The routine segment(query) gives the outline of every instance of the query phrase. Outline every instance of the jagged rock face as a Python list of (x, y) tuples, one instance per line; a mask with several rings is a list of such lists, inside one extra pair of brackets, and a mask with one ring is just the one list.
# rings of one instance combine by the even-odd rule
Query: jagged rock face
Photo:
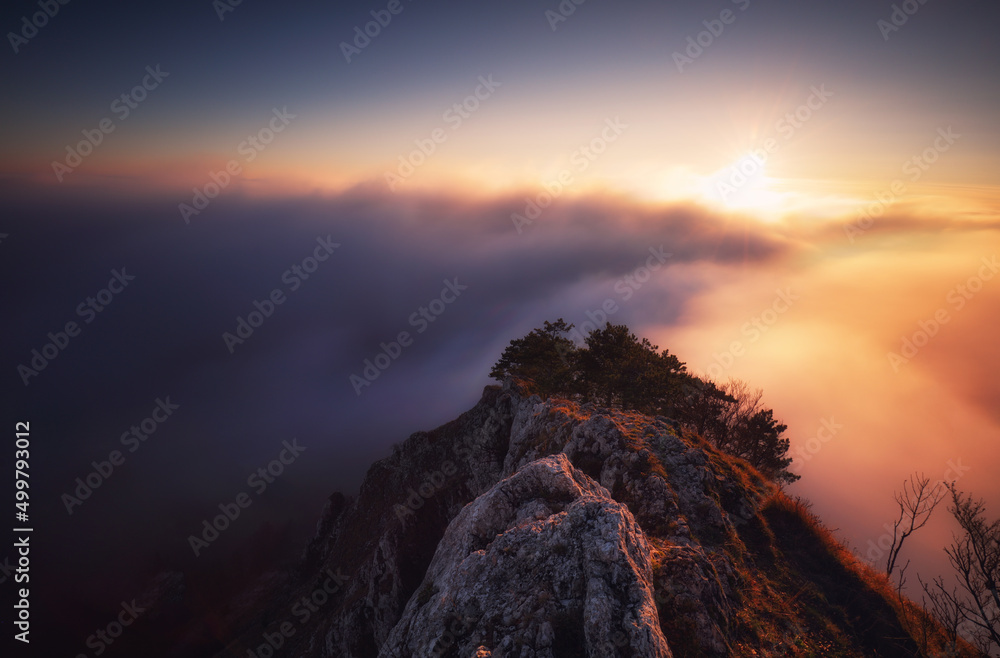
[(660, 629), (654, 601), (649, 547), (643, 532), (627, 508), (613, 499), (609, 492), (573, 466), (563, 453), (529, 462), (464, 508), (446, 529), (423, 582), (379, 653), (380, 658), (408, 658), (412, 656), (485, 656), (531, 658), (557, 658), (561, 656), (662, 657), (672, 656)]
[(498, 482), (509, 441), (514, 398), (492, 387), (472, 410), (433, 432), (417, 432), (393, 450), (393, 455), (371, 466), (357, 498), (348, 505), (333, 496), (320, 521), (316, 538), (306, 551), (305, 562), (310, 570), (340, 570), (349, 575), (340, 607), (308, 631), (309, 641), (298, 648), (301, 655), (332, 657), (373, 658), (400, 618), (405, 605), (421, 581), (447, 524), (464, 506)]
[[(457, 420), (429, 433), (417, 433), (370, 469), (357, 499), (349, 503), (334, 497), (320, 522), (317, 537), (307, 552), (307, 563), (314, 569), (340, 570), (350, 575), (338, 607), (297, 639), (302, 655), (358, 657), (453, 655), (465, 658), (481, 651), (497, 656), (628, 655), (670, 655), (659, 628), (675, 608), (685, 611), (685, 632), (701, 656), (729, 655), (725, 637), (734, 611), (735, 580), (729, 556), (719, 547), (734, 542), (736, 526), (755, 514), (758, 502), (771, 487), (758, 478), (724, 472), (733, 466), (698, 438), (682, 437), (670, 420), (539, 399), (509, 381), (503, 388), (488, 387), (480, 403)], [(443, 645), (450, 623), (463, 632)], [(463, 527), (475, 519), (477, 531)]]
[[(917, 645), (900, 624), (892, 600), (825, 540), (822, 528), (743, 461), (724, 455), (668, 420), (558, 400), (542, 401), (510, 381), (502, 387), (488, 387), (475, 408), (437, 430), (416, 433), (370, 469), (356, 499), (332, 495), (304, 557), (297, 585), (275, 590), (255, 619), (217, 658), (250, 656), (290, 618), (297, 624), (274, 656), (341, 658), (475, 658), (675, 656), (694, 657), (833, 655), (846, 657), (915, 655)], [(323, 608), (298, 621), (296, 603), (310, 598)], [(336, 574), (337, 588), (320, 591)]]
[(495, 656), (653, 656), (670, 655), (659, 626), (672, 609), (682, 609), (700, 655), (729, 655), (725, 637), (733, 612), (734, 571), (723, 546), (735, 538), (735, 526), (752, 515), (770, 485), (719, 472), (729, 464), (710, 456), (715, 451), (699, 440), (681, 436), (670, 420), (539, 399), (510, 382), (501, 389), (489, 386), (477, 407), (434, 432), (414, 434), (388, 458), (371, 467), (357, 500), (347, 505), (335, 498), (320, 523), (317, 539), (307, 552), (310, 564), (351, 574), (341, 606), (312, 630), (302, 655), (371, 657), (491, 654)]
[(735, 528), (755, 515), (759, 501), (773, 488), (755, 475), (732, 473), (729, 461), (711, 458), (715, 451), (695, 437), (681, 437), (676, 425), (664, 418), (652, 418), (638, 414), (538, 402), (520, 405), (512, 423), (510, 444), (504, 466), (504, 475), (515, 473), (528, 462), (557, 448), (608, 490), (616, 500), (626, 505), (646, 532), (653, 553), (656, 600), (665, 618), (682, 609), (687, 635), (694, 637), (699, 655), (728, 656), (731, 650), (725, 639), (735, 611), (734, 590), (738, 584), (727, 548), (740, 545)]

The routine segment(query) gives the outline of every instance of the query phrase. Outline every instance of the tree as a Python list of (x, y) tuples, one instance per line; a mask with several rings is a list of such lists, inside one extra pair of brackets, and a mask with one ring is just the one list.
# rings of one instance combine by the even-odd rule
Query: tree
[(667, 350), (661, 351), (646, 338), (640, 339), (625, 326), (606, 323), (605, 327), (592, 330), (586, 337), (583, 346), (577, 347), (567, 336), (573, 327), (560, 319), (511, 342), (491, 371), (491, 376), (501, 381), (512, 376), (531, 381), (542, 397), (561, 396), (605, 406), (671, 417), (705, 437), (720, 449), (747, 460), (765, 475), (778, 482), (793, 482), (800, 477), (786, 470), (792, 460), (787, 455), (790, 441), (782, 436), (787, 427), (774, 418), (774, 412), (761, 404), (762, 391), (751, 389), (746, 383), (736, 380), (721, 387), (710, 381), (704, 381), (687, 373), (685, 364)]
[(945, 497), (946, 491), (931, 486), (930, 479), (924, 475), (913, 474), (903, 485), (902, 491), (893, 494), (899, 509), (899, 515), (893, 524), (893, 532), (892, 543), (889, 549), (886, 566), (886, 575), (891, 576), (895, 568), (903, 544), (907, 538), (926, 524), (935, 508)]
[(1000, 580), (1000, 518), (989, 523), (986, 518), (985, 504), (983, 500), (973, 500), (971, 495), (962, 495), (953, 483), (950, 487), (952, 498), (952, 505), (949, 509), (961, 528), (961, 533), (954, 536), (951, 545), (944, 549), (957, 576), (959, 592), (940, 588), (939, 593), (948, 599), (947, 603), (959, 609), (964, 620), (969, 624), (972, 636), (979, 648), (986, 654), (1000, 650), (1000, 592), (997, 585)]
[(719, 388), (726, 393), (729, 399), (723, 407), (720, 419), (728, 433), (736, 433), (744, 426), (748, 424), (753, 416), (764, 409), (762, 404), (763, 390), (759, 388), (753, 390), (747, 382), (737, 379), (731, 379)]
[[(938, 622), (944, 634), (945, 644), (946, 655), (958, 655), (958, 646), (961, 626), (964, 621), (962, 599), (956, 586), (948, 589), (943, 578), (937, 577), (930, 583), (925, 583), (917, 577), (924, 593), (922, 606), (927, 615)], [(923, 649), (927, 651), (926, 632), (927, 623), (922, 620)], [(930, 605), (926, 604), (929, 599)]]
[(592, 331), (585, 339), (586, 349), (580, 351), (580, 378), (584, 384), (583, 393), (587, 399), (613, 407), (636, 410), (651, 415), (659, 415), (668, 409), (679, 395), (683, 379), (686, 375), (684, 364), (666, 350), (661, 353), (648, 339), (638, 339), (626, 326), (607, 323), (604, 328)]
[(567, 335), (573, 328), (572, 324), (567, 324), (560, 318), (554, 323), (545, 321), (542, 329), (535, 329), (524, 337), (511, 341), (491, 371), (489, 376), (501, 381), (509, 377), (514, 377), (532, 382), (536, 385), (538, 394), (545, 398), (557, 394), (568, 394), (573, 387), (577, 355), (577, 348)]
[(674, 418), (700, 435), (717, 445), (718, 438), (725, 435), (727, 429), (725, 421), (728, 405), (735, 402), (734, 398), (710, 380), (704, 380), (690, 375), (682, 387), (681, 395), (674, 405), (671, 413), (665, 414)]
[[(960, 532), (953, 535), (952, 543), (944, 549), (956, 576), (954, 585), (949, 586), (941, 576), (928, 583), (918, 578), (923, 592), (923, 609), (940, 624), (949, 654), (955, 656), (960, 634), (970, 638), (984, 657), (997, 655), (1000, 650), (1000, 593), (997, 588), (1000, 577), (1000, 519), (989, 522), (986, 517), (985, 502), (962, 494), (953, 483), (946, 488), (951, 494), (950, 511), (960, 527)], [(935, 493), (927, 491), (926, 478), (911, 478), (909, 490), (897, 496), (904, 528), (912, 526), (906, 519), (917, 518), (917, 529), (926, 522), (926, 517), (940, 501)], [(924, 638), (923, 651), (927, 653), (926, 622), (921, 622)], [(906, 566), (900, 569), (900, 600)]]
[(730, 434), (726, 443), (720, 446), (722, 450), (744, 459), (753, 465), (766, 476), (778, 482), (790, 483), (800, 479), (799, 475), (790, 472), (786, 469), (792, 463), (792, 458), (786, 456), (790, 446), (790, 440), (781, 436), (788, 427), (775, 420), (772, 409), (759, 409), (734, 429)]
[(786, 456), (791, 442), (782, 436), (788, 427), (774, 418), (773, 410), (765, 408), (761, 402), (764, 392), (760, 389), (752, 389), (748, 383), (735, 379), (720, 387), (711, 382), (701, 387), (700, 393), (688, 407), (689, 426), (722, 450), (746, 460), (768, 477), (778, 482), (789, 483), (799, 480), (800, 476), (787, 470), (793, 459)]

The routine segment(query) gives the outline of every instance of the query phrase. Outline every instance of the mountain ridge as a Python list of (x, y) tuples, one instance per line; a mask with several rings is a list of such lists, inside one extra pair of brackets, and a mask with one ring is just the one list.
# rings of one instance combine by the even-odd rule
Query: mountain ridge
[[(893, 599), (890, 584), (854, 558), (808, 511), (743, 461), (723, 453), (669, 419), (533, 395), (530, 383), (509, 379), (501, 386), (487, 386), (479, 403), (454, 420), (428, 432), (416, 432), (370, 468), (356, 498), (332, 495), (305, 555), (296, 585), (271, 595), (241, 634), (220, 656), (270, 655), (256, 650), (266, 646), (276, 655), (404, 658), (411, 656), (487, 657), (636, 656), (913, 656), (918, 644), (905, 622), (913, 604)], [(339, 585), (308, 622), (282, 619), (288, 603), (323, 588), (334, 572)], [(273, 635), (289, 622), (291, 634)]]

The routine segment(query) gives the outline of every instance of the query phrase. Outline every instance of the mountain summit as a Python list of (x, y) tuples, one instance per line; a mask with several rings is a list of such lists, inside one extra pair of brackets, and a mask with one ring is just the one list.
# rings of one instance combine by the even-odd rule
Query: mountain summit
[[(723, 453), (670, 420), (557, 399), (542, 400), (520, 381), (508, 380), (501, 386), (487, 386), (479, 403), (457, 419), (430, 432), (417, 432), (370, 468), (356, 499), (332, 496), (304, 558), (301, 580), (294, 589), (270, 598), (239, 639), (220, 656), (279, 655), (370, 658), (505, 658), (726, 656), (917, 656), (919, 642), (936, 644), (937, 627), (925, 620), (920, 629), (930, 640), (916, 638), (914, 605), (896, 596), (889, 582), (856, 560), (808, 510), (742, 460)], [(310, 601), (316, 613), (290, 617), (298, 601)]]

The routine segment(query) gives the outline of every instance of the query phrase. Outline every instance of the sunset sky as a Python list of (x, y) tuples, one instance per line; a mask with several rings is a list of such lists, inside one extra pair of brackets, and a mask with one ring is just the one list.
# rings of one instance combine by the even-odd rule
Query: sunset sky
[[(144, 573), (153, 553), (189, 561), (189, 532), (293, 435), (309, 446), (308, 457), (261, 498), (248, 522), (219, 545), (222, 554), (266, 521), (287, 518), (313, 524), (329, 492), (356, 489), (369, 465), (410, 433), (445, 423), (475, 403), (506, 343), (548, 320), (623, 322), (718, 382), (738, 377), (764, 389), (764, 400), (786, 424), (801, 481), (790, 487), (863, 556), (894, 516), (892, 493), (915, 470), (986, 498), (991, 517), (1000, 513), (1000, 346), (1000, 84), (996, 5), (968, 0), (801, 2), (410, 2), (198, 3), (70, 2), (32, 32), (37, 3), (17, 1), (4, 6), (0, 154), (0, 269), (3, 273), (5, 417), (38, 423), (39, 512), (56, 540), (77, 546), (53, 571), (91, 584), (104, 576), (89, 560), (120, 564), (121, 573)], [(166, 394), (182, 407), (86, 504), (69, 516), (60, 497)], [(953, 526), (942, 512), (910, 547), (915, 569), (936, 576)], [(81, 335), (26, 384), (21, 366), (71, 319), (83, 325)], [(135, 279), (89, 324), (76, 308), (124, 267)], [(359, 387), (353, 379), (403, 330), (414, 339), (379, 377)], [(226, 341), (256, 305), (280, 288), (285, 298), (244, 343)], [(107, 535), (126, 525), (135, 537), (131, 545), (108, 546)]]

